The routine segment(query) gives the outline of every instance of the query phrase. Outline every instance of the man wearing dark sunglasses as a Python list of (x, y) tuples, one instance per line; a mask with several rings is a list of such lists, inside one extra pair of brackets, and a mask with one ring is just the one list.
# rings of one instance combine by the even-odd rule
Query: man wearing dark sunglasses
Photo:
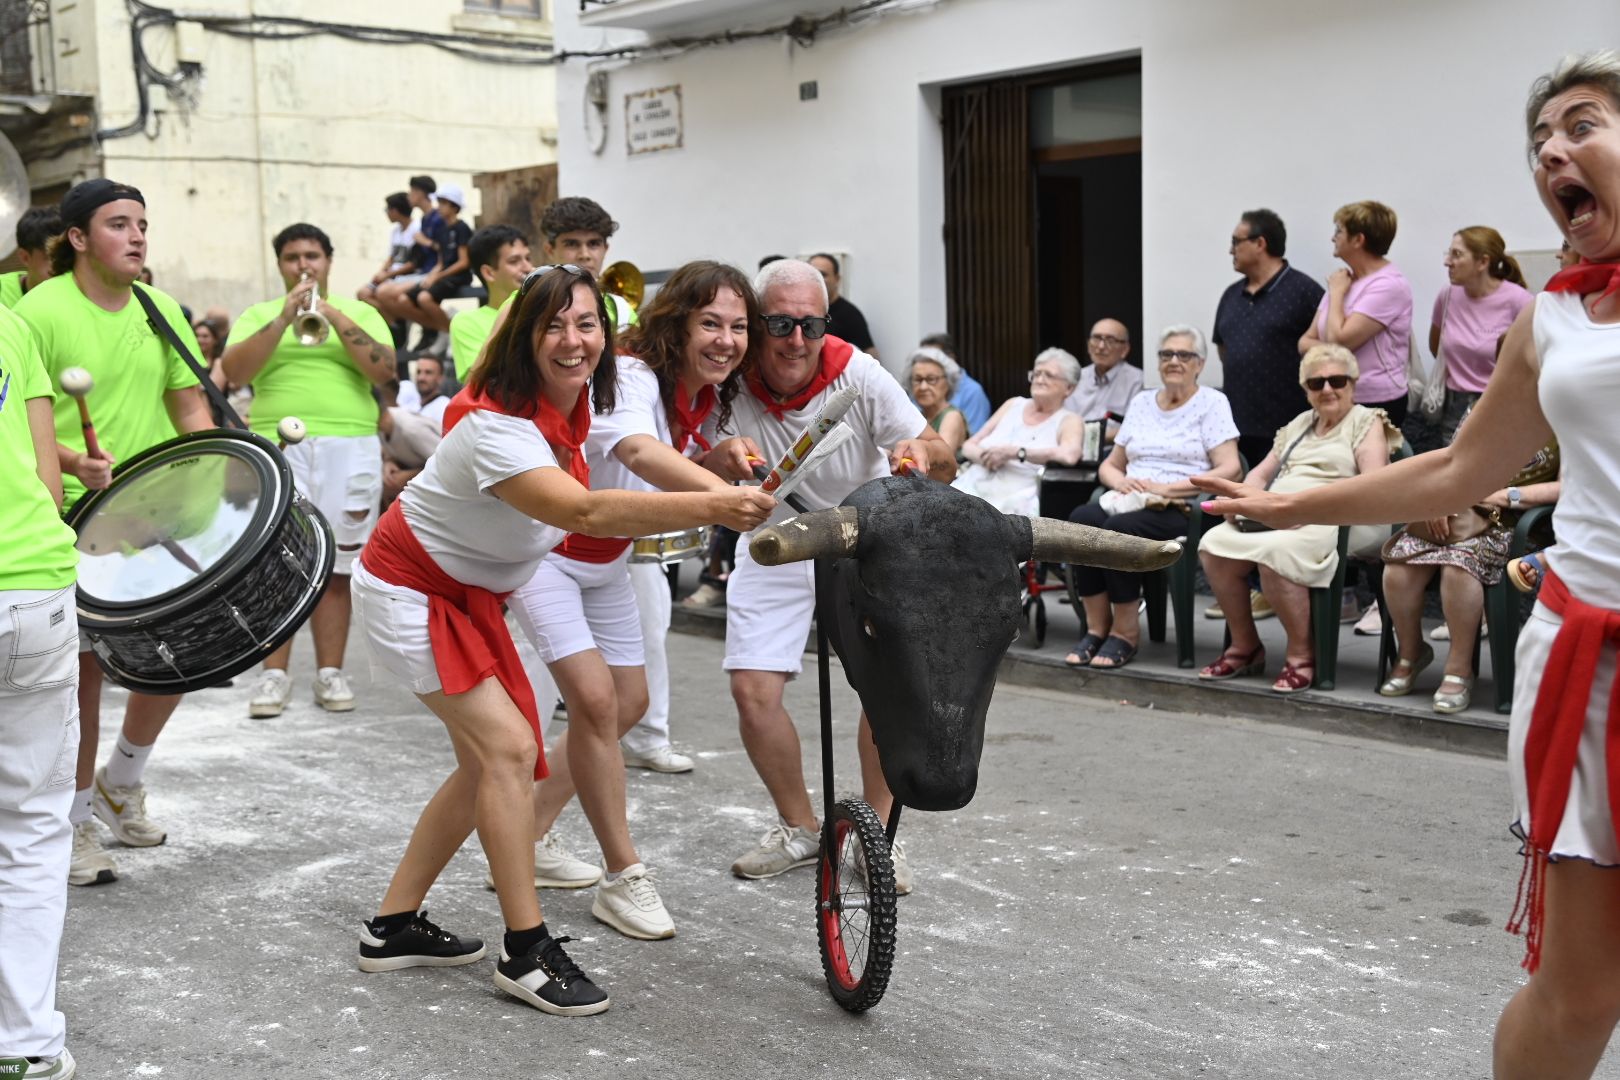
[[(730, 426), (718, 435), (740, 435), (754, 441), (767, 464), (775, 464), (834, 392), (853, 385), (861, 394), (844, 418), (856, 435), (815, 466), (798, 492), (814, 508), (835, 506), (865, 481), (914, 468), (946, 483), (955, 476), (954, 453), (910, 401), (897, 380), (874, 359), (828, 331), (828, 295), (821, 274), (808, 263), (782, 259), (766, 266), (755, 281), (767, 334), (760, 359), (734, 403)], [(787, 680), (798, 673), (814, 607), (812, 563), (761, 566), (749, 557), (744, 536), (727, 589), (726, 669), (730, 674), (743, 742), (775, 805), (780, 822), (732, 866), (734, 875), (751, 879), (771, 877), (814, 861), (819, 844), (819, 823), (804, 782), (799, 738), (782, 700)], [(858, 735), (865, 797), (883, 818), (892, 803), (864, 717)], [(910, 873), (899, 845), (895, 850), (897, 889), (910, 890)], [(771, 519), (771, 525), (791, 515), (786, 508)]]

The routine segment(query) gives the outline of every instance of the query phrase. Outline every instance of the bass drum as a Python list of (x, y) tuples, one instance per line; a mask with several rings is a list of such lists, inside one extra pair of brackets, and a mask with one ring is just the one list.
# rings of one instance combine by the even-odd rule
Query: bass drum
[(109, 488), (85, 494), (66, 516), (79, 537), (78, 622), (108, 677), (130, 689), (152, 694), (179, 694), (215, 685), (252, 667), (292, 636), (312, 611), (330, 578), (335, 548), (330, 527), (316, 509), (297, 494), (289, 465), (271, 442), (245, 431), (219, 429), (182, 436), (150, 448), (117, 467)]

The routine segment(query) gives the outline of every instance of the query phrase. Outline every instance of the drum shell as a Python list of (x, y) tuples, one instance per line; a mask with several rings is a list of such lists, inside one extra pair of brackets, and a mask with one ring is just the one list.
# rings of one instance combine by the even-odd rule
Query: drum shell
[(689, 529), (656, 534), (635, 538), (632, 542), (631, 553), (628, 561), (634, 563), (652, 563), (667, 565), (706, 555), (709, 546), (711, 530), (707, 527)]

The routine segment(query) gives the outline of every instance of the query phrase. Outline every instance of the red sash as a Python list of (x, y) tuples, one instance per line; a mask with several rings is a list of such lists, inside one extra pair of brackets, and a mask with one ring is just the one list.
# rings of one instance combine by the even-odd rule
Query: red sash
[(538, 751), (534, 779), (544, 779), (548, 774), (538, 712), (533, 691), (514, 646), (500, 607), (508, 594), (496, 595), (488, 590), (456, 581), (434, 562), (411, 531), (397, 500), (382, 516), (359, 559), (371, 574), (390, 584), (422, 592), (429, 597), (429, 637), (437, 671), (445, 694), (462, 694), (493, 675), (524, 716), (533, 731)]
[(1600, 300), (1620, 290), (1620, 262), (1596, 263), (1582, 261), (1574, 266), (1561, 270), (1548, 281), (1544, 291), (1553, 292), (1574, 292), (1583, 296), (1601, 290)]
[[(1515, 908), (1506, 929), (1526, 935), (1525, 968), (1534, 974), (1541, 957), (1546, 867), (1566, 809), (1598, 665), (1605, 649), (1620, 643), (1620, 612), (1600, 608), (1575, 598), (1555, 572), (1547, 570), (1538, 599), (1562, 619), (1543, 673), (1525, 743), (1524, 760), (1530, 811), (1530, 828)], [(1605, 751), (1608, 773), (1610, 812), (1620, 833), (1620, 716), (1620, 682), (1617, 678), (1610, 695)]]
[(537, 399), (537, 409), (534, 417), (527, 417), (502, 406), (497, 400), (484, 394), (474, 394), (470, 385), (459, 391), (447, 406), (443, 422), (443, 432), (447, 437), (455, 425), (468, 413), (474, 410), (483, 410), (532, 420), (545, 438), (559, 462), (582, 486), (589, 487), (589, 467), (582, 448), (589, 431), (591, 414), (588, 388), (582, 389), (570, 415), (566, 417), (542, 394)]
[(713, 384), (702, 387), (693, 401), (686, 401), (684, 389), (677, 380), (674, 388), (673, 401), (674, 422), (671, 426), (672, 443), (675, 449), (683, 453), (694, 439), (704, 452), (713, 449), (701, 433), (702, 425), (717, 403), (717, 395)]
[(771, 416), (780, 420), (789, 412), (801, 410), (845, 370), (855, 351), (853, 345), (829, 333), (824, 339), (816, 374), (804, 388), (782, 401), (765, 385), (759, 365), (755, 365), (749, 372), (745, 380), (749, 389)]

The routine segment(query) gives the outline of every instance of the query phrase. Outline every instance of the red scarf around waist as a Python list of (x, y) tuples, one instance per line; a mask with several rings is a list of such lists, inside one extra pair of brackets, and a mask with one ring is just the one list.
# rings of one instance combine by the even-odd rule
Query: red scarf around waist
[(804, 388), (782, 401), (766, 386), (758, 364), (751, 368), (745, 380), (750, 391), (772, 417), (782, 421), (786, 413), (801, 410), (845, 370), (855, 351), (851, 344), (831, 334), (824, 336), (817, 372)]
[(700, 389), (694, 400), (687, 402), (684, 387), (677, 381), (674, 388), (672, 407), (674, 422), (670, 425), (673, 447), (684, 454), (691, 441), (695, 440), (704, 452), (713, 449), (701, 432), (701, 427), (717, 403), (717, 394), (714, 385), (706, 385)]
[(459, 390), (446, 409), (442, 426), (444, 435), (448, 436), (456, 424), (470, 411), (481, 410), (532, 420), (551, 448), (558, 461), (582, 486), (589, 487), (589, 466), (582, 448), (590, 430), (591, 410), (589, 389), (582, 389), (570, 414), (566, 417), (542, 394), (537, 399), (536, 413), (530, 417), (505, 407), (494, 398), (482, 393), (474, 393), (470, 385)]
[(1601, 290), (1600, 300), (1620, 290), (1620, 262), (1593, 263), (1584, 261), (1561, 270), (1548, 281), (1544, 291), (1553, 292), (1573, 292), (1583, 296)]
[[(1576, 599), (1556, 573), (1548, 569), (1540, 590), (1539, 601), (1562, 619), (1543, 672), (1526, 739), (1524, 761), (1530, 812), (1530, 832), (1525, 845), (1525, 866), (1521, 876), (1515, 909), (1506, 929), (1526, 936), (1525, 968), (1534, 974), (1541, 958), (1546, 868), (1566, 809), (1598, 666), (1605, 649), (1620, 644), (1620, 614)], [(1609, 696), (1609, 718), (1605, 738), (1610, 812), (1620, 833), (1620, 681), (1616, 680)]]
[(376, 577), (392, 585), (425, 593), (429, 599), (429, 639), (444, 693), (463, 694), (488, 677), (494, 676), (531, 726), (538, 749), (534, 777), (537, 781), (548, 776), (538, 710), (532, 689), (506, 625), (501, 606), (507, 595), (455, 581), (431, 558), (411, 531), (397, 500), (382, 516), (360, 556), (363, 566)]

